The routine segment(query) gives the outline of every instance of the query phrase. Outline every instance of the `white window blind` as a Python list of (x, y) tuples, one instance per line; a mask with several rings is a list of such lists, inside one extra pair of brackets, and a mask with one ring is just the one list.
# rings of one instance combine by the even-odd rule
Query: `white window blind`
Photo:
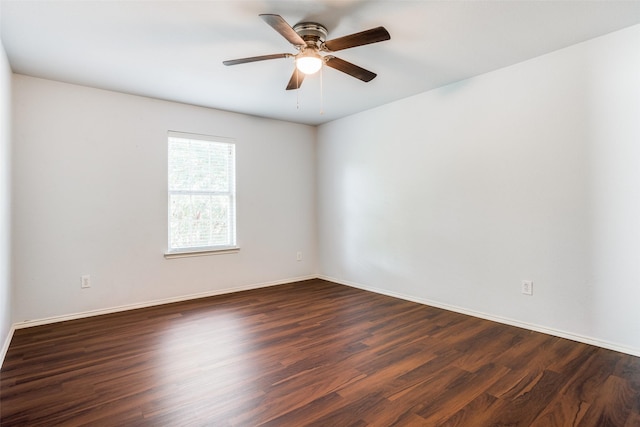
[(235, 201), (235, 146), (234, 141), (224, 138), (169, 132), (168, 141), (168, 167), (169, 235), (168, 243), (169, 253), (176, 252), (219, 250), (234, 248), (236, 244)]

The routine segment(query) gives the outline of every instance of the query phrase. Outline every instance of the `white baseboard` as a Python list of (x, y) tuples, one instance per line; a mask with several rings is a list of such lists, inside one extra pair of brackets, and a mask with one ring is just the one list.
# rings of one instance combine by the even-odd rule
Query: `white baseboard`
[(174, 297), (102, 309), (88, 311), (15, 323), (11, 328), (1, 350), (0, 357), (0, 367), (2, 365), (15, 330), (25, 328), (95, 316), (172, 303), (243, 291), (280, 285), (317, 278), (328, 281), (380, 294), (475, 317), (546, 334), (604, 348), (638, 357), (640, 357), (640, 349), (632, 348), (605, 341), (533, 324), (467, 309), (426, 299), (385, 290), (321, 275), (311, 275), (283, 280), (248, 285)]
[(149, 307), (179, 302), (225, 294), (292, 283), (317, 278), (315, 275), (306, 276), (286, 279), (277, 281), (246, 285), (232, 288), (221, 289), (199, 293), (160, 299), (138, 303), (81, 312), (26, 321), (15, 323), (12, 328), (14, 330), (31, 327), (84, 318)]
[(10, 344), (14, 333), (15, 331), (15, 326), (12, 325), (9, 330), (6, 338), (0, 351), (0, 367), (2, 366), (6, 355)]
[(538, 325), (476, 311), (417, 297), (371, 287), (326, 276), (320, 275), (318, 278), (332, 282), (368, 291), (413, 302), (479, 318), (546, 334), (582, 343), (596, 346), (634, 356), (640, 357), (640, 349), (625, 346), (597, 339)]

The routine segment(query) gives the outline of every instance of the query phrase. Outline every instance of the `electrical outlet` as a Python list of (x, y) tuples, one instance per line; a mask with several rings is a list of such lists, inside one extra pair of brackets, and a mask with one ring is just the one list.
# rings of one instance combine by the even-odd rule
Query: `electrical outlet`
[(523, 280), (522, 283), (522, 289), (521, 287), (522, 294), (529, 295), (531, 296), (533, 293), (533, 282), (531, 281)]
[(298, 261), (302, 261), (303, 257), (303, 253), (300, 251), (298, 251), (296, 255), (296, 260)]
[(90, 275), (82, 275), (81, 278), (81, 288), (85, 289), (86, 288), (90, 288), (91, 286), (91, 284)]

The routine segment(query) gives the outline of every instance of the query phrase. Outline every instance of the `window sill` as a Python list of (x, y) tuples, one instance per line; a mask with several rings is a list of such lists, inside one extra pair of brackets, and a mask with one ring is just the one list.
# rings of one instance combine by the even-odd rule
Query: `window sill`
[(190, 257), (204, 256), (237, 253), (240, 251), (240, 247), (226, 247), (228, 248), (215, 249), (189, 250), (169, 252), (164, 254), (165, 259), (170, 259)]

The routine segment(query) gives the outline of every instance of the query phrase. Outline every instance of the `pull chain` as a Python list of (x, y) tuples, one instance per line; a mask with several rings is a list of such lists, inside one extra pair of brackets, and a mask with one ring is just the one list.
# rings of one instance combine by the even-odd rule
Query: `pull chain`
[(299, 95), (300, 91), (299, 76), (299, 72), (296, 67), (295, 69), (294, 67), (294, 71), (296, 78), (296, 87), (297, 85), (296, 94), (296, 109), (299, 110)]
[(323, 102), (323, 68), (325, 67), (321, 67), (320, 70), (320, 115), (323, 115), (324, 113)]

